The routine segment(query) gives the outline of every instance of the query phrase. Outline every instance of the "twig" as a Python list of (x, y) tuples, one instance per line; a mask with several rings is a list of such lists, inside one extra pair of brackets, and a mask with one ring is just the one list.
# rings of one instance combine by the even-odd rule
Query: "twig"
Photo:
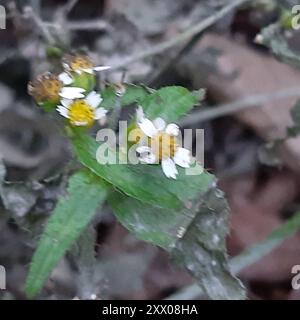
[(300, 97), (300, 87), (295, 87), (293, 88), (283, 89), (283, 90), (273, 93), (262, 94), (249, 96), (236, 101), (231, 103), (228, 103), (213, 107), (202, 111), (198, 111), (191, 114), (184, 118), (180, 123), (181, 126), (186, 126), (199, 123), (200, 122), (215, 119), (224, 116), (229, 115), (236, 112), (251, 108), (260, 107), (264, 104), (272, 101), (279, 100), (291, 97)]
[(182, 57), (198, 42), (201, 35), (202, 34), (197, 34), (197, 35), (193, 37), (182, 47), (181, 47), (175, 52), (170, 53), (170, 57), (168, 59), (160, 68), (161, 69), (156, 72), (155, 72), (147, 82), (146, 85), (150, 87), (154, 86), (163, 76), (166, 72), (167, 73), (170, 68)]
[(128, 65), (139, 60), (164, 52), (166, 50), (183, 43), (209, 27), (235, 9), (249, 1), (250, 0), (235, 0), (214, 14), (205, 19), (199, 23), (191, 27), (187, 30), (175, 37), (150, 48), (145, 50), (125, 59), (120, 63), (116, 65), (112, 66), (110, 70), (114, 70), (124, 68)]
[(79, 30), (106, 30), (109, 28), (109, 24), (105, 21), (100, 19), (97, 19), (97, 20), (72, 22), (68, 22), (66, 25), (66, 27), (70, 30), (74, 31)]
[[(229, 264), (231, 269), (234, 274), (238, 273), (245, 268), (258, 261), (263, 257), (272, 251), (285, 241), (289, 237), (296, 233), (300, 227), (300, 213), (296, 213), (294, 216), (281, 226), (270, 234), (266, 239), (248, 248), (237, 256), (231, 259)], [(193, 284), (168, 297), (166, 300), (192, 300), (204, 295), (204, 293), (200, 287), (196, 284)]]
[(39, 29), (40, 29), (41, 33), (46, 41), (51, 45), (55, 44), (56, 41), (50, 32), (48, 28), (42, 20), (34, 11), (32, 7), (28, 6), (27, 6), (23, 8), (24, 12), (24, 17), (28, 19), (31, 18)]
[[(152, 87), (156, 85), (172, 67), (175, 63), (179, 63), (177, 62), (188, 53), (194, 46), (194, 45), (198, 43), (201, 38), (203, 34), (203, 32), (199, 32), (199, 33), (192, 37), (182, 46), (180, 46), (177, 50), (177, 48), (168, 53), (168, 57), (166, 61), (160, 65), (158, 70), (154, 70), (153, 74), (151, 75), (149, 80), (147, 80), (146, 85), (150, 87)], [(197, 6), (189, 16), (185, 18), (189, 21), (194, 21), (193, 16), (196, 10), (202, 11), (202, 5)]]
[(29, 4), (33, 9), (38, 17), (39, 16), (41, 15), (41, 0), (30, 0), (29, 3)]
[(65, 16), (67, 16), (72, 10), (76, 5), (78, 1), (79, 0), (69, 0), (63, 7), (62, 9), (64, 13)]
[[(99, 19), (95, 20), (87, 21), (69, 21), (64, 24), (63, 27), (71, 31), (86, 30), (96, 30), (103, 31), (109, 29), (109, 25), (106, 21)], [(44, 25), (49, 28), (53, 28), (57, 30), (58, 30), (62, 27), (59, 23), (49, 22), (44, 22)]]

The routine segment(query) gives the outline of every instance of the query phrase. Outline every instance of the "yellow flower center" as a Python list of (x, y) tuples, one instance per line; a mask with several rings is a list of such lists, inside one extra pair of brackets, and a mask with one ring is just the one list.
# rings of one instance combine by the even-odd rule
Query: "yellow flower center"
[(176, 150), (178, 146), (177, 142), (176, 137), (170, 135), (166, 133), (160, 133), (151, 138), (148, 139), (148, 145), (150, 146), (154, 153), (157, 159), (161, 160), (165, 158), (172, 158), (175, 154)]
[(95, 116), (95, 112), (93, 108), (87, 103), (83, 100), (79, 99), (73, 102), (69, 107), (68, 113), (70, 121), (73, 125), (79, 125), (90, 126), (93, 124)]
[(56, 76), (49, 73), (47, 73), (40, 75), (34, 82), (30, 82), (28, 88), (29, 94), (33, 96), (34, 99), (38, 102), (45, 102), (58, 103), (60, 99), (59, 94), (59, 93), (63, 86), (63, 84)]
[(70, 67), (72, 71), (80, 71), (86, 69), (90, 69), (94, 67), (94, 65), (92, 61), (86, 56), (76, 56), (72, 58), (70, 62)]

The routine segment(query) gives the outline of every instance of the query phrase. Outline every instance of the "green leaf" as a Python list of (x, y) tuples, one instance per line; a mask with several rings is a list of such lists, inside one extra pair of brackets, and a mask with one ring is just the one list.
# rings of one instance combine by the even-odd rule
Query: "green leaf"
[(145, 113), (148, 118), (153, 119), (157, 117), (161, 117), (168, 122), (174, 122), (186, 115), (191, 109), (203, 99), (205, 94), (205, 90), (201, 89), (193, 93), (183, 87), (177, 86), (172, 86), (170, 87), (165, 87), (155, 92), (148, 96), (140, 103)]
[[(245, 297), (244, 289), (238, 280), (231, 275), (228, 268), (225, 244), (225, 237), (228, 231), (228, 209), (222, 194), (216, 190), (214, 177), (205, 171), (199, 175), (186, 175), (184, 169), (179, 169), (179, 174), (177, 180), (167, 179), (164, 175), (160, 166), (156, 165), (99, 164), (96, 159), (97, 150), (100, 145), (94, 140), (79, 130), (73, 130), (72, 140), (76, 154), (82, 164), (111, 184), (115, 186), (116, 191), (109, 196), (109, 201), (121, 223), (140, 239), (162, 247), (170, 252), (178, 262), (185, 266), (198, 280), (200, 284), (212, 298), (241, 299)], [(203, 92), (191, 93), (182, 87), (171, 87), (162, 89), (146, 97), (141, 103), (148, 118), (161, 117), (170, 122), (177, 120), (190, 110), (203, 94)], [(112, 159), (115, 155), (114, 151), (110, 149)]]
[(199, 285), (207, 294), (211, 299), (245, 299), (245, 292), (243, 286), (229, 271), (226, 252), (225, 239), (228, 232), (228, 217), (229, 209), (221, 191), (212, 186), (207, 185), (189, 205), (181, 210), (176, 211), (156, 205), (148, 205), (119, 193), (115, 192), (108, 197), (108, 201), (119, 221), (131, 232), (138, 238), (161, 247), (170, 252), (177, 262), (187, 268), (190, 273), (196, 278)]
[[(96, 159), (97, 150), (100, 145), (92, 139), (79, 130), (74, 130), (74, 134), (72, 140), (76, 154), (82, 164), (126, 194), (147, 203), (157, 204), (157, 202), (166, 207), (181, 208), (183, 203), (193, 198), (205, 184), (212, 181), (212, 176), (207, 173), (201, 174), (201, 179), (197, 176), (185, 176), (185, 169), (179, 169), (179, 178), (175, 181), (166, 178), (159, 165), (151, 166), (141, 164), (135, 165), (113, 165), (115, 164), (100, 165)], [(141, 87), (127, 85), (125, 94), (122, 98), (123, 105), (135, 102), (144, 98), (142, 103), (148, 116), (154, 117), (159, 116), (163, 117), (167, 120), (175, 120), (182, 116), (192, 108), (204, 95), (204, 89), (193, 93), (182, 87), (167, 87), (149, 95), (146, 89)], [(113, 88), (108, 88), (102, 94), (104, 100), (102, 105), (107, 108), (115, 102), (116, 96)]]
[(172, 254), (178, 262), (186, 268), (197, 280), (198, 284), (211, 299), (241, 300), (246, 298), (246, 292), (242, 284), (231, 272), (228, 263), (225, 240), (228, 233), (228, 222), (229, 208), (222, 192), (216, 188), (211, 188), (195, 208), (196, 216), (185, 232), (181, 239), (177, 242), (176, 247), (172, 250)]
[(82, 170), (71, 177), (69, 182), (68, 195), (60, 200), (55, 210), (49, 220), (42, 236), (40, 240), (32, 261), (27, 280), (25, 290), (28, 297), (33, 297), (37, 295), (53, 269), (66, 252), (72, 245), (84, 230), (93, 217), (97, 209), (105, 200), (107, 195), (108, 187), (105, 182), (100, 179), (87, 170)]
[(181, 210), (175, 210), (171, 208), (168, 208), (157, 205), (150, 205), (125, 195), (117, 191), (109, 195), (108, 201), (114, 212), (121, 224), (139, 239), (161, 247), (169, 251), (174, 245), (177, 240), (177, 236), (181, 228), (185, 225), (189, 224), (193, 217), (189, 215), (189, 211), (186, 207)]
[(283, 9), (281, 13), (279, 23), (282, 28), (287, 30), (291, 30), (293, 29), (292, 22), (294, 16), (291, 11), (290, 8), (287, 8), (287, 10)]
[(46, 54), (48, 59), (61, 59), (63, 57), (64, 53), (64, 52), (60, 47), (56, 46), (50, 46), (46, 47)]
[(270, 48), (275, 55), (282, 61), (286, 63), (290, 64), (296, 67), (300, 67), (300, 54), (293, 51), (290, 46), (284, 35), (282, 28), (277, 24), (272, 24), (262, 30), (261, 35), (262, 33), (263, 44)]
[(81, 131), (73, 130), (74, 134), (72, 140), (75, 152), (80, 162), (94, 173), (110, 183), (126, 194), (143, 202), (154, 204), (158, 203), (163, 206), (177, 209), (182, 207), (183, 203), (193, 199), (201, 190), (206, 189), (209, 184), (213, 182), (213, 176), (205, 172), (199, 175), (186, 175), (184, 169), (178, 168), (179, 174), (176, 181), (166, 178), (159, 165), (151, 165), (139, 164), (135, 165), (129, 164), (99, 164), (96, 159), (97, 149), (101, 145)]
[[(121, 105), (124, 106), (128, 106), (134, 103), (138, 103), (146, 97), (151, 91), (152, 90), (145, 87), (131, 84), (125, 84), (125, 93), (121, 98)], [(103, 99), (101, 106), (108, 110), (114, 108), (116, 104), (117, 97), (115, 92), (115, 88), (113, 86), (109, 86), (101, 92), (101, 95)]]
[(58, 104), (58, 102), (52, 103), (54, 102), (41, 102), (36, 104), (40, 105), (38, 106), (40, 107), (46, 112), (51, 112), (55, 110)]
[(96, 79), (95, 75), (86, 73), (78, 74), (74, 73), (72, 74), (73, 80), (72, 86), (82, 88), (86, 90), (88, 92), (92, 91), (94, 88), (96, 83)]

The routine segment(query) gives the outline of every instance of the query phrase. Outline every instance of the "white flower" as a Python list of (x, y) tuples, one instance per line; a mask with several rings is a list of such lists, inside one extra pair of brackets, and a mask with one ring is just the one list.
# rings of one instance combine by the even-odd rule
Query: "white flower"
[(60, 78), (58, 79), (66, 85), (69, 85), (73, 83), (73, 79), (68, 73), (64, 72), (60, 74), (59, 74), (58, 78)]
[[(67, 99), (78, 98), (83, 98), (84, 96), (82, 93), (86, 91), (85, 89), (76, 87), (65, 87), (60, 91), (60, 96)], [(71, 85), (74, 81), (74, 79), (70, 73), (66, 72), (62, 72), (58, 77), (61, 82), (65, 85), (67, 86)], [(90, 69), (82, 69), (74, 71), (78, 74), (80, 74), (83, 72), (90, 73), (88, 74), (93, 74), (94, 70), (96, 71), (106, 70), (110, 68), (111, 67), (106, 66), (100, 67), (101, 66)], [(71, 98), (68, 97), (71, 96)]]
[(67, 73), (71, 73), (73, 72), (79, 74), (86, 73), (90, 74), (94, 74), (94, 72), (98, 72), (107, 70), (111, 68), (110, 66), (94, 66), (93, 62), (88, 56), (84, 55), (66, 55), (63, 60), (63, 66)]
[(140, 140), (139, 147), (135, 150), (140, 154), (139, 158), (142, 163), (153, 164), (160, 163), (163, 171), (166, 177), (176, 179), (177, 171), (176, 165), (186, 168), (190, 168), (191, 158), (190, 151), (178, 145), (177, 137), (179, 134), (179, 127), (173, 123), (166, 125), (165, 121), (161, 118), (156, 118), (153, 122), (145, 117), (142, 109), (140, 106), (137, 111), (137, 122), (139, 127), (145, 136), (145, 137)]
[(72, 71), (80, 75), (80, 74), (84, 73), (93, 74), (96, 72), (100, 72), (103, 71), (108, 70), (112, 67), (108, 66), (98, 66), (86, 68), (78, 68), (73, 70), (70, 68), (65, 64), (64, 65), (65, 69), (69, 71), (69, 72), (73, 72)]
[(59, 95), (61, 98), (68, 99), (74, 99), (83, 98), (84, 96), (85, 89), (77, 87), (63, 87), (59, 93)]
[(83, 99), (79, 99), (75, 98), (71, 99), (62, 99), (61, 104), (57, 107), (57, 111), (66, 118), (68, 118), (71, 124), (77, 126), (88, 126), (92, 125), (94, 121), (104, 118), (108, 110), (98, 106), (101, 104), (102, 100), (101, 96), (94, 91), (92, 91)]
[(64, 86), (61, 89), (59, 93), (60, 98), (71, 99), (83, 98), (84, 96), (84, 94), (83, 94), (86, 90), (82, 88), (78, 87), (69, 87), (69, 85), (73, 83), (73, 79), (66, 73), (61, 73), (58, 77), (58, 79), (62, 82)]
[(112, 67), (110, 66), (95, 66), (94, 68), (90, 69), (86, 69), (85, 73), (86, 72), (90, 71), (88, 72), (93, 73), (93, 71), (95, 72), (99, 72), (108, 70)]

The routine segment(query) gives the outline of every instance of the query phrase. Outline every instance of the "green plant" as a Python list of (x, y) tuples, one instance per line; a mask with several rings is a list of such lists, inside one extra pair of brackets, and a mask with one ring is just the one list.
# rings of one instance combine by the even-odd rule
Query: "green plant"
[[(110, 205), (117, 219), (138, 238), (158, 246), (168, 251), (177, 262), (187, 268), (207, 294), (214, 299), (245, 299), (245, 291), (239, 280), (232, 275), (228, 267), (225, 240), (228, 230), (228, 206), (223, 194), (216, 186), (216, 178), (205, 170), (196, 161), (193, 169), (198, 168), (198, 175), (187, 175), (184, 170), (190, 164), (178, 162), (183, 168), (177, 167), (176, 172), (169, 175), (162, 171), (159, 164), (147, 165), (141, 163), (133, 164), (100, 164), (97, 156), (97, 149), (106, 145), (98, 142), (89, 135), (88, 130), (94, 123), (96, 113), (90, 113), (88, 109), (91, 95), (97, 102), (93, 110), (101, 110), (99, 118), (110, 117), (110, 110), (118, 103), (123, 107), (135, 104), (143, 108), (142, 120), (132, 120), (128, 132), (139, 126), (143, 129), (142, 121), (149, 122), (160, 116), (160, 123), (177, 121), (204, 98), (204, 90), (191, 92), (181, 86), (166, 87), (156, 91), (140, 86), (127, 84), (117, 85), (111, 84), (99, 93), (93, 92), (93, 86), (81, 86), (86, 77), (93, 77), (93, 71), (87, 72), (84, 57), (74, 58), (64, 74), (57, 77), (48, 75), (47, 81), (55, 79), (56, 86), (48, 82), (46, 87), (43, 77), (30, 85), (30, 92), (38, 103), (47, 111), (57, 111), (66, 118), (65, 131), (72, 145), (75, 155), (84, 168), (71, 175), (66, 197), (61, 198), (48, 222), (33, 258), (26, 285), (26, 292), (29, 297), (37, 295), (53, 269), (66, 252), (87, 227), (99, 208), (105, 203)], [(158, 139), (146, 137), (146, 145), (141, 148), (149, 148), (148, 141), (153, 140), (158, 144), (161, 137), (169, 137), (168, 128), (164, 131), (158, 131)], [(178, 149), (177, 145), (171, 146), (178, 132), (177, 125), (172, 125), (168, 127), (175, 132), (167, 146)], [(122, 154), (121, 148), (112, 149), (107, 145), (111, 157)], [(169, 152), (168, 148), (157, 155), (159, 163), (164, 161), (165, 152)], [(63, 96), (62, 105), (52, 100), (54, 95)], [(67, 95), (71, 92), (76, 95), (72, 101)], [(83, 69), (77, 72), (76, 67)]]

